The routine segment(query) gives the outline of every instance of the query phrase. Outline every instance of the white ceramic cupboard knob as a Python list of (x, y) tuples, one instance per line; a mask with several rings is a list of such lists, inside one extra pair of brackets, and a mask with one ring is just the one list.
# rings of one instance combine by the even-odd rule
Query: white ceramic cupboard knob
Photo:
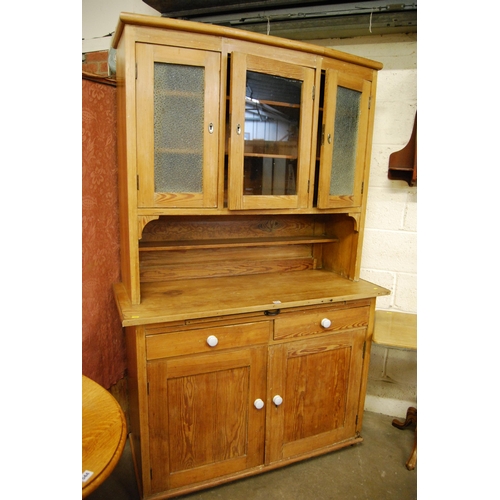
[(276, 406), (278, 406), (282, 404), (283, 402), (283, 400), (281, 396), (280, 395), (276, 395), (273, 397), (273, 401)]
[(212, 335), (210, 335), (207, 339), (207, 344), (212, 347), (216, 346), (218, 344), (218, 340), (216, 336)]
[(331, 320), (327, 319), (329, 318), (325, 318), (321, 320), (321, 326), (325, 328), (329, 328), (331, 325)]
[(264, 403), (263, 400), (259, 399), (256, 399), (254, 402), (254, 404), (255, 408), (259, 410), (263, 408), (264, 407)]

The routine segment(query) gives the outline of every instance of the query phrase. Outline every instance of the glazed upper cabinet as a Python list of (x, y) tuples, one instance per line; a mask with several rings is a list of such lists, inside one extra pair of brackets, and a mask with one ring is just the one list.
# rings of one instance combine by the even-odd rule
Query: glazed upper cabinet
[[(379, 63), (319, 46), (186, 21), (122, 14), (113, 42), (117, 51), (119, 170), (121, 233), (122, 278), (132, 303), (139, 304), (146, 274), (143, 268), (144, 228), (158, 218), (160, 228), (168, 216), (234, 217), (259, 214), (271, 217), (290, 214), (331, 216), (325, 225), (323, 220), (313, 232), (314, 236), (326, 236), (337, 243), (313, 247), (312, 258), (329, 270), (353, 280), (359, 279), (360, 263), (373, 124), (377, 71), (382, 67)], [(282, 225), (276, 218), (265, 222), (272, 238)], [(158, 259), (164, 263), (172, 254), (170, 245)], [(215, 224), (212, 229), (215, 239), (219, 225)]]
[(334, 59), (314, 56), (306, 63), (303, 54), (297, 58), (292, 51), (283, 49), (273, 52), (272, 57), (263, 57), (254, 44), (232, 42), (226, 47), (223, 40), (206, 49), (204, 36), (196, 34), (189, 38), (183, 37), (171, 45), (159, 43), (159, 39), (137, 36), (132, 61), (135, 65), (135, 95), (126, 116), (135, 111), (136, 171), (128, 173), (136, 182), (130, 184), (136, 191), (138, 209), (155, 211), (208, 209), (218, 212), (242, 210), (320, 210), (360, 207), (366, 171), (372, 88), (372, 70), (352, 73)]
[(219, 134), (219, 104), (220, 54), (215, 52), (143, 43), (137, 43), (136, 48), (137, 72), (137, 181), (138, 207), (216, 208), (217, 203), (218, 156)]
[(230, 128), (229, 161), (229, 208), (233, 210), (281, 208), (291, 209), (307, 207), (313, 116), (314, 69), (286, 62), (233, 51), (231, 55)]

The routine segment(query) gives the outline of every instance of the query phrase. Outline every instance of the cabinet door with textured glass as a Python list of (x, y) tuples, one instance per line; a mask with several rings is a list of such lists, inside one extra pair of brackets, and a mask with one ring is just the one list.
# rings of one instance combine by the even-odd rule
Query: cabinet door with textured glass
[(320, 164), (318, 184), (318, 208), (329, 208), (356, 207), (361, 205), (365, 159), (369, 118), (369, 107), (371, 86), (370, 82), (358, 77), (344, 74), (332, 69), (327, 69), (324, 75), (324, 87), (323, 100), (321, 104), (322, 114), (321, 132), (319, 136), (320, 142)]
[(307, 207), (313, 107), (313, 93), (315, 70), (292, 63), (233, 51), (231, 56), (229, 171), (229, 208), (233, 210), (242, 209), (286, 209)]
[(138, 207), (151, 207), (208, 208), (217, 206), (218, 129), (220, 54), (213, 52), (148, 44), (137, 44), (136, 50), (137, 62), (137, 135)]

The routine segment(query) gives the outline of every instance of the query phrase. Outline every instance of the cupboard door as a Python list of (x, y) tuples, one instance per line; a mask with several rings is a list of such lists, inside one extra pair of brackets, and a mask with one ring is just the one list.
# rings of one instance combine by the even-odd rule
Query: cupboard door
[(151, 474), (151, 493), (160, 492), (206, 481), (263, 464), (264, 447), (265, 408), (258, 409), (253, 405), (256, 398), (265, 400), (267, 347), (263, 346), (237, 350), (152, 361), (148, 362), (149, 402), (149, 439)]
[(233, 51), (231, 58), (229, 169), (229, 188), (228, 205), (231, 210), (249, 209), (307, 208), (309, 171), (311, 151), (314, 76), (316, 70), (295, 64)]
[[(356, 420), (360, 396), (363, 350), (366, 329), (358, 329), (346, 333), (342, 333), (320, 338), (277, 345), (270, 348), (270, 364), (267, 441), (266, 464), (309, 453), (356, 436)], [(273, 400), (278, 395), (282, 401), (278, 406)]]
[(137, 137), (138, 207), (155, 207), (204, 208), (217, 207), (217, 179), (218, 167), (220, 54), (213, 52), (148, 44), (137, 44), (136, 50), (137, 62), (136, 100), (137, 104)]
[(321, 128), (320, 169), (318, 184), (318, 208), (356, 207), (361, 205), (362, 197), (362, 184), (363, 180), (368, 129), (369, 103), (371, 83), (361, 78), (344, 74), (328, 68), (325, 75), (323, 103), (323, 119)]

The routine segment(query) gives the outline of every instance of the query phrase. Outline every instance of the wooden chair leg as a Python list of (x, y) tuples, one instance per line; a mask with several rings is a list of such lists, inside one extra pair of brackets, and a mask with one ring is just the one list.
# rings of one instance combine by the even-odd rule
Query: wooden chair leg
[(406, 461), (406, 466), (408, 470), (412, 470), (415, 468), (417, 459), (417, 409), (413, 407), (409, 407), (407, 411), (406, 418), (404, 422), (402, 422), (396, 419), (393, 420), (392, 425), (400, 429), (403, 429), (413, 424), (415, 425), (415, 433), (413, 449), (407, 462)]
[(409, 470), (414, 470), (417, 460), (417, 428), (415, 428), (414, 444), (413, 447), (411, 454), (407, 462), (406, 463), (406, 468)]
[(417, 424), (417, 409), (413, 407), (409, 407), (407, 411), (406, 418), (404, 422), (401, 422), (396, 419), (393, 420), (392, 425), (400, 429), (403, 429), (407, 427), (412, 424)]

